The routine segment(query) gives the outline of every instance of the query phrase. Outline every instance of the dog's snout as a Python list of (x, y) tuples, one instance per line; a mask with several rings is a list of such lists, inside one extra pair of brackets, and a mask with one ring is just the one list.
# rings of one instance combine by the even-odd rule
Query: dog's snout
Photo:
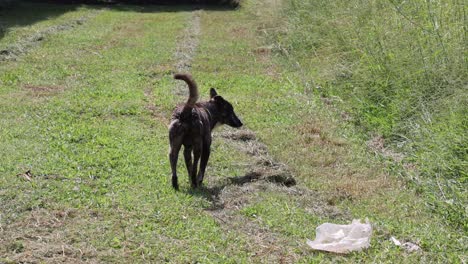
[(243, 125), (242, 121), (235, 115), (233, 115), (232, 119), (233, 123), (232, 121), (233, 125), (232, 126), (236, 128), (242, 127)]
[(242, 122), (237, 122), (239, 123), (235, 123), (232, 127), (237, 128), (239, 128), (243, 126)]

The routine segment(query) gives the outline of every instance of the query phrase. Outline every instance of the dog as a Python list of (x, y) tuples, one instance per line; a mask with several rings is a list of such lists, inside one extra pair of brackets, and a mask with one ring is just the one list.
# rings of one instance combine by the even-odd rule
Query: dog
[[(185, 104), (177, 106), (172, 115), (171, 122), (169, 126), (169, 138), (170, 146), (169, 157), (172, 173), (172, 185), (175, 190), (179, 190), (178, 179), (176, 169), (177, 167), (178, 155), (182, 145), (184, 146), (184, 158), (192, 189), (201, 186), (210, 154), (210, 149), (212, 141), (212, 137), (211, 133), (214, 128), (219, 125), (225, 124), (235, 128), (239, 128), (243, 125), (241, 121), (235, 113), (232, 104), (219, 95), (214, 88), (210, 88), (210, 101), (196, 103), (199, 97), (198, 87), (191, 75), (187, 74), (175, 74), (174, 79), (185, 81), (189, 89), (189, 98)], [(200, 166), (197, 176), (198, 163), (200, 160)]]

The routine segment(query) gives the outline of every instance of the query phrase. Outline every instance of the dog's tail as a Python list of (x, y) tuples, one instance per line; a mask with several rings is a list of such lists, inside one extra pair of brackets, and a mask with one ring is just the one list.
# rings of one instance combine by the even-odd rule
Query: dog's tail
[(199, 97), (199, 94), (197, 85), (194, 80), (190, 74), (175, 74), (174, 77), (174, 79), (182, 80), (186, 82), (188, 86), (189, 90), (189, 97), (186, 103), (186, 106), (193, 107), (197, 101)]

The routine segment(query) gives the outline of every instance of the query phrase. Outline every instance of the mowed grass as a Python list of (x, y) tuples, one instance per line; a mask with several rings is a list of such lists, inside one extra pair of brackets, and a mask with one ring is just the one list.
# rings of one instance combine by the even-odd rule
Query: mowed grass
[[(172, 84), (159, 80), (152, 69), (171, 67), (176, 38), (187, 22), (190, 12), (174, 12), (169, 8), (150, 8), (143, 11), (136, 7), (105, 10), (87, 23), (75, 29), (58, 34), (50, 38), (19, 61), (2, 63), (1, 117), (1, 212), (2, 230), (0, 251), (4, 261), (111, 261), (150, 260), (181, 262), (206, 258), (222, 260), (234, 255), (241, 260), (247, 254), (242, 251), (242, 240), (234, 235), (221, 233), (216, 222), (202, 210), (209, 205), (207, 201), (187, 192), (187, 186), (180, 192), (174, 192), (168, 183), (169, 169), (167, 159), (167, 121), (170, 109), (161, 109), (162, 120), (154, 119), (147, 105), (164, 100), (173, 104)], [(165, 98), (147, 98), (144, 91), (159, 89), (165, 93)], [(33, 179), (29, 181), (18, 175), (30, 170)]]
[[(262, 35), (276, 20), (282, 1), (246, 1), (239, 10), (209, 9), (200, 11), (201, 21), (200, 43), (192, 62), (192, 73), (201, 87), (202, 98), (207, 99), (209, 87), (216, 87), (219, 93), (232, 103), (248, 128), (254, 131), (277, 161), (287, 164), (294, 174), (300, 186), (289, 189), (260, 183), (256, 191), (240, 195), (241, 202), (227, 223), (211, 214), (211, 192), (204, 189), (197, 191), (190, 190), (186, 174), (181, 161), (179, 168), (181, 192), (174, 192), (169, 183), (167, 126), (173, 106), (186, 99), (173, 95), (174, 83), (171, 79), (177, 43), (191, 16), (190, 8), (120, 6), (104, 10), (83, 25), (51, 36), (19, 60), (0, 63), (0, 123), (0, 187), (0, 262), (41, 261), (91, 262), (256, 263), (292, 262), (303, 263), (344, 262), (461, 262), (466, 260), (463, 236), (427, 211), (423, 200), (384, 169), (385, 163), (370, 154), (351, 128), (341, 124), (339, 117), (324, 108), (320, 100), (305, 96), (300, 77), (279, 64)], [(311, 251), (305, 244), (305, 238), (314, 239), (316, 226), (324, 222), (345, 223), (352, 218), (367, 218), (374, 224), (374, 231), (371, 249), (344, 257)], [(249, 157), (216, 135), (207, 176), (207, 188), (223, 186), (226, 178), (244, 175), (249, 168)], [(409, 254), (391, 244), (390, 236), (420, 244), (424, 252)], [(94, 7), (82, 7), (79, 12), (91, 12)], [(242, 192), (241, 187), (226, 186)]]

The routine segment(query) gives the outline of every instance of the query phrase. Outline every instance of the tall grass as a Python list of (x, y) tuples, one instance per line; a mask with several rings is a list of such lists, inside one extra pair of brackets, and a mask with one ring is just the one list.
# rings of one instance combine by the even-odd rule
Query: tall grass
[(305, 82), (311, 85), (320, 96), (332, 98), (341, 103), (340, 109), (349, 113), (355, 125), (363, 129), (364, 133), (369, 136), (377, 134), (385, 136), (387, 144), (406, 154), (401, 165), (406, 164), (405, 176), (413, 181), (428, 198), (428, 203), (451, 223), (467, 231), (468, 227), (466, 221), (468, 208), (467, 181), (467, 143), (465, 135), (468, 130), (467, 119), (467, 33), (466, 2), (461, 0), (416, 0), (412, 1), (394, 0), (355, 0), (351, 1), (327, 0), (290, 0), (286, 8), (289, 23), (284, 34), (278, 36), (278, 46), (295, 65), (299, 65), (305, 76)]

